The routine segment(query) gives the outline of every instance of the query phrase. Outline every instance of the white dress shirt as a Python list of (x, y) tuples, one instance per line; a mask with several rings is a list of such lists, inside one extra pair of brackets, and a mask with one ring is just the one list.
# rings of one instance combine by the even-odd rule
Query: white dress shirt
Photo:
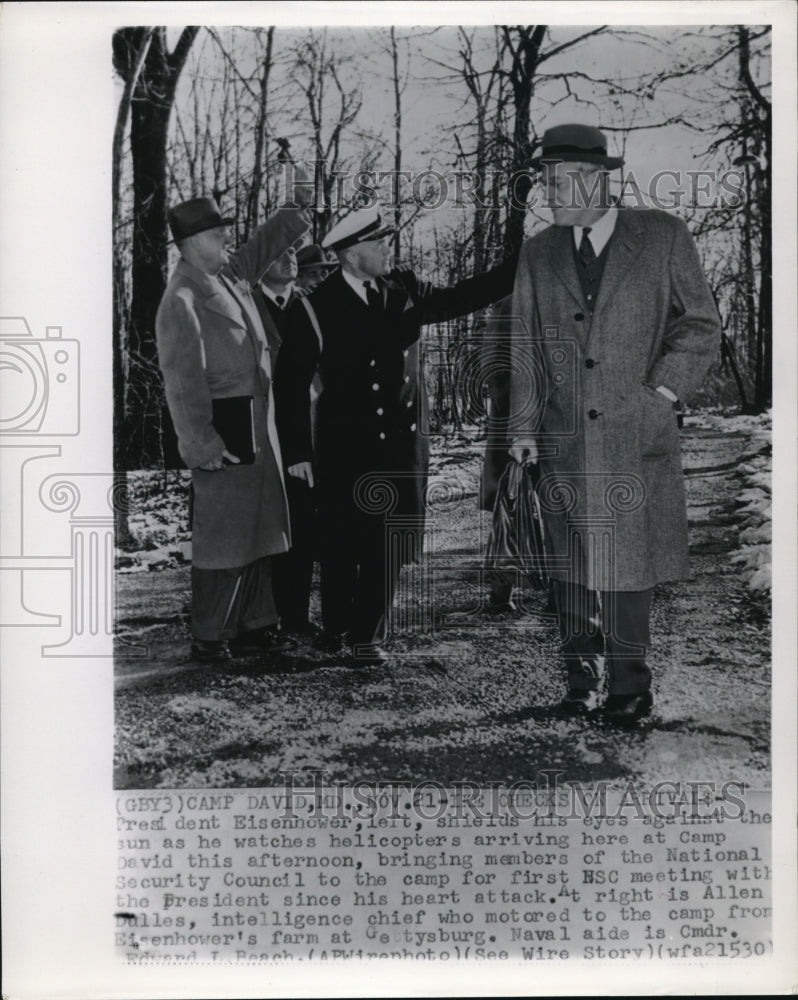
[[(589, 227), (590, 231), (588, 237), (597, 257), (602, 253), (613, 232), (617, 221), (618, 211), (616, 206), (612, 205), (603, 216)], [(584, 227), (574, 225), (574, 239), (577, 250), (580, 246)]]
[[(359, 279), (342, 267), (341, 272), (345, 281), (366, 304), (368, 304), (367, 292), (364, 280)], [(371, 286), (377, 291), (378, 287), (376, 279), (368, 279)]]
[[(288, 283), (283, 291), (279, 293), (274, 292), (266, 283), (261, 281), (260, 286), (261, 290), (266, 297), (280, 309), (283, 309), (293, 293), (294, 286), (293, 282)], [(282, 304), (277, 302), (278, 294), (283, 300)]]

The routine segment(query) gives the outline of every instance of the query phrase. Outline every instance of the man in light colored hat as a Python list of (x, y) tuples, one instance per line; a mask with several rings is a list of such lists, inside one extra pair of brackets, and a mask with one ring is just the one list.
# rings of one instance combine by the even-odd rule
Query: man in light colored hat
[(192, 471), (192, 657), (202, 662), (225, 662), (231, 658), (231, 643), (235, 652), (268, 654), (288, 647), (276, 629), (277, 617), (271, 587), (270, 557), (288, 549), (290, 538), (280, 451), (275, 428), (271, 361), (265, 333), (250, 289), (285, 249), (303, 238), (310, 225), (305, 210), (285, 206), (268, 219), (241, 249), (228, 256), (230, 218), (224, 218), (211, 198), (194, 198), (170, 209), (168, 222), (181, 255), (160, 304), (156, 320), (158, 356), (181, 457)]
[(338, 266), (337, 262), (328, 261), (320, 245), (310, 244), (298, 250), (297, 257), (298, 272), (297, 279), (297, 285), (302, 291), (309, 293)]
[[(293, 306), (276, 373), (278, 423), (288, 473), (315, 485), (319, 500), (322, 545), (321, 558), (322, 611), (325, 647), (337, 652), (348, 638), (356, 662), (378, 664), (388, 660), (382, 645), (387, 633), (388, 617), (402, 564), (417, 559), (420, 553), (428, 462), (428, 404), (419, 361), (420, 326), (475, 311), (510, 293), (517, 258), (511, 258), (492, 270), (444, 290), (420, 281), (411, 271), (391, 271), (390, 227), (383, 225), (378, 208), (353, 211), (330, 230), (322, 245), (336, 254), (341, 267), (310, 294)], [(314, 463), (308, 389), (318, 367), (324, 388), (318, 402), (317, 447)], [(406, 527), (396, 550), (387, 551), (386, 520)]]
[(719, 347), (720, 321), (688, 229), (680, 218), (659, 210), (633, 210), (613, 203), (609, 193), (609, 172), (623, 164), (623, 159), (608, 155), (606, 138), (598, 128), (582, 125), (561, 125), (546, 131), (534, 167), (539, 168), (554, 225), (528, 240), (522, 249), (514, 292), (511, 395), (512, 457), (541, 462), (540, 492), (569, 688), (560, 708), (565, 714), (589, 716), (598, 710), (605, 677), (609, 689), (602, 716), (614, 725), (631, 726), (652, 711), (651, 672), (646, 659), (652, 589), (659, 583), (688, 577), (687, 520), (676, 411), (702, 381)]

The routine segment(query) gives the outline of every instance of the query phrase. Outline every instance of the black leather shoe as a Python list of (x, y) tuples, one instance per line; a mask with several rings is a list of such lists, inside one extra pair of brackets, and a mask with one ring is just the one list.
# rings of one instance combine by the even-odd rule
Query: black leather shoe
[(194, 639), (191, 645), (190, 655), (192, 660), (203, 663), (229, 663), (232, 658), (228, 642), (224, 640), (198, 640)]
[(559, 713), (567, 717), (587, 717), (595, 713), (599, 707), (599, 696), (597, 690), (570, 689), (564, 698), (557, 707)]
[(281, 630), (273, 626), (263, 628), (245, 632), (230, 641), (230, 649), (234, 656), (265, 655), (285, 652), (298, 648), (295, 640), (283, 634)]
[(352, 644), (351, 651), (352, 659), (355, 664), (359, 666), (378, 666), (387, 664), (389, 661), (389, 656), (382, 647), (376, 644), (366, 643)]
[(606, 721), (621, 726), (632, 726), (640, 719), (650, 714), (653, 706), (653, 698), (650, 691), (626, 695), (610, 695), (605, 703), (603, 715)]
[(322, 630), (316, 639), (313, 644), (315, 648), (322, 652), (334, 655), (343, 652), (346, 646), (344, 633), (335, 632), (328, 630)]

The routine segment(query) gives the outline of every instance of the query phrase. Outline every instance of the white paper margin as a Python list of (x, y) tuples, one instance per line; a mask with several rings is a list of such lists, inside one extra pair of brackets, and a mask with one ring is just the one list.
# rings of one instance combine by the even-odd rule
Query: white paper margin
[[(453, 967), (354, 963), (331, 974), (330, 968), (123, 968), (113, 952), (115, 837), (111, 775), (112, 667), (111, 657), (67, 660), (41, 658), (41, 630), (11, 628), (2, 634), (2, 801), (4, 994), (11, 997), (103, 997), (479, 995), (790, 992), (798, 979), (796, 968), (796, 643), (795, 639), (796, 351), (796, 7), (786, 2), (545, 3), (400, 3), (4, 3), (0, 22), (0, 314), (25, 316), (36, 338), (54, 324), (82, 342), (81, 434), (64, 440), (57, 471), (108, 472), (112, 469), (111, 322), (111, 139), (116, 109), (110, 51), (112, 29), (128, 24), (346, 24), (493, 23), (544, 20), (549, 24), (772, 23), (774, 75), (774, 315), (776, 319), (774, 379), (774, 662), (773, 767), (775, 960), (767, 965), (739, 963), (645, 967), (569, 962), (568, 968), (543, 970), (498, 963)], [(63, 584), (42, 573), (58, 605)], [(22, 497), (26, 515), (37, 517), (35, 504)], [(4, 476), (3, 495), (14, 486)], [(39, 589), (36, 605), (48, 603)], [(3, 520), (3, 547), (9, 525)]]

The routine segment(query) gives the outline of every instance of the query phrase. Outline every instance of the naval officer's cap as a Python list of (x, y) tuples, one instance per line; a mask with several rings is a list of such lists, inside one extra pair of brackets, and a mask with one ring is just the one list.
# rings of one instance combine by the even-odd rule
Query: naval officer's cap
[(394, 232), (396, 228), (382, 222), (378, 207), (360, 209), (352, 212), (335, 224), (322, 240), (322, 248), (334, 251), (339, 251), (360, 243), (379, 239)]

